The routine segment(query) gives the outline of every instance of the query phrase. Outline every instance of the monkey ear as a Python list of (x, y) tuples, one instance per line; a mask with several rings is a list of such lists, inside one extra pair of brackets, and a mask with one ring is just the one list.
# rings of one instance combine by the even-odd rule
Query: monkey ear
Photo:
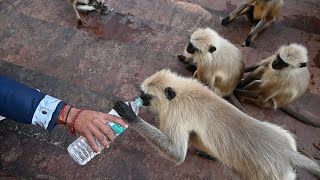
[(174, 98), (176, 95), (175, 91), (170, 87), (166, 87), (168, 88), (165, 88), (165, 95), (168, 100), (170, 100), (174, 99)]
[(209, 52), (212, 53), (215, 51), (216, 51), (216, 47), (211, 45), (209, 48)]

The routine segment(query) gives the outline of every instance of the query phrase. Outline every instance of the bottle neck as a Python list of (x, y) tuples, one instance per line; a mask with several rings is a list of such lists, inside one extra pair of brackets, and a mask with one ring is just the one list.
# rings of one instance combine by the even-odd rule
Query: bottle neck
[(138, 104), (139, 107), (142, 107), (143, 105), (143, 100), (139, 97), (140, 98), (136, 98), (134, 102), (137, 104)]

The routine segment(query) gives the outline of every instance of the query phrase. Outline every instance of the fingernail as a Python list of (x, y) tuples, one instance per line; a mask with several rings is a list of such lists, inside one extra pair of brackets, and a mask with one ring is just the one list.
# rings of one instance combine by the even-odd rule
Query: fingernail
[(125, 124), (125, 128), (128, 128), (128, 126), (129, 125)]
[(109, 148), (109, 144), (108, 146), (105, 148)]

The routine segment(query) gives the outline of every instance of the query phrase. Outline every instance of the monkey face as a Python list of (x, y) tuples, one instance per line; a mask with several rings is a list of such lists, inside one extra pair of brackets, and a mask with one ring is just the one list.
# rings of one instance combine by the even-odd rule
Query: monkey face
[(191, 54), (194, 54), (198, 49), (195, 47), (194, 46), (190, 41), (187, 47), (186, 51)]
[(289, 66), (289, 64), (284, 61), (283, 60), (280, 56), (279, 54), (278, 54), (276, 59), (272, 62), (272, 68), (276, 70), (280, 70)]
[(208, 49), (207, 47), (209, 46), (205, 45), (202, 45), (202, 47), (206, 47), (201, 49), (203, 50), (200, 50), (196, 47), (190, 42), (189, 43), (186, 49), (186, 51), (190, 54), (195, 54), (197, 52), (207, 53), (205, 52), (214, 53), (212, 52), (216, 51), (216, 47), (214, 45), (210, 45)]
[(177, 94), (175, 90), (176, 83), (175, 79), (176, 75), (169, 70), (162, 70), (158, 72), (145, 79), (143, 83), (141, 85), (141, 94), (140, 98), (144, 101), (142, 105), (147, 106), (152, 111), (156, 113), (162, 112), (163, 110), (168, 109), (168, 107), (176, 98)]
[(91, 5), (95, 7), (96, 9), (100, 9), (104, 7), (105, 1), (103, 0), (93, 0), (91, 3)]
[(280, 47), (278, 51), (277, 62), (272, 62), (275, 64), (272, 66), (275, 70), (276, 68), (281, 69), (287, 67), (291, 69), (301, 68), (306, 67), (308, 60), (308, 53), (307, 49), (303, 46), (298, 44), (292, 43), (292, 44)]
[[(151, 102), (151, 101), (153, 98), (153, 96), (144, 92), (145, 91), (141, 91), (141, 93), (140, 97), (143, 101), (143, 105), (146, 106), (150, 106)], [(176, 94), (177, 93), (173, 90), (174, 89), (170, 87), (166, 87), (164, 91), (164, 94), (167, 100), (169, 100), (169, 101), (175, 98)]]
[(152, 96), (149, 94), (148, 94), (141, 90), (141, 94), (140, 97), (143, 101), (143, 106), (149, 106), (150, 104), (151, 99), (152, 101)]

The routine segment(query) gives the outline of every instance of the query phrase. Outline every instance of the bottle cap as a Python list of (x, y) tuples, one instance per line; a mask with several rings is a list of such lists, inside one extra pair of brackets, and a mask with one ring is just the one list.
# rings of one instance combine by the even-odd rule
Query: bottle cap
[(143, 100), (139, 97), (140, 98), (136, 98), (135, 101), (141, 108), (143, 105)]

